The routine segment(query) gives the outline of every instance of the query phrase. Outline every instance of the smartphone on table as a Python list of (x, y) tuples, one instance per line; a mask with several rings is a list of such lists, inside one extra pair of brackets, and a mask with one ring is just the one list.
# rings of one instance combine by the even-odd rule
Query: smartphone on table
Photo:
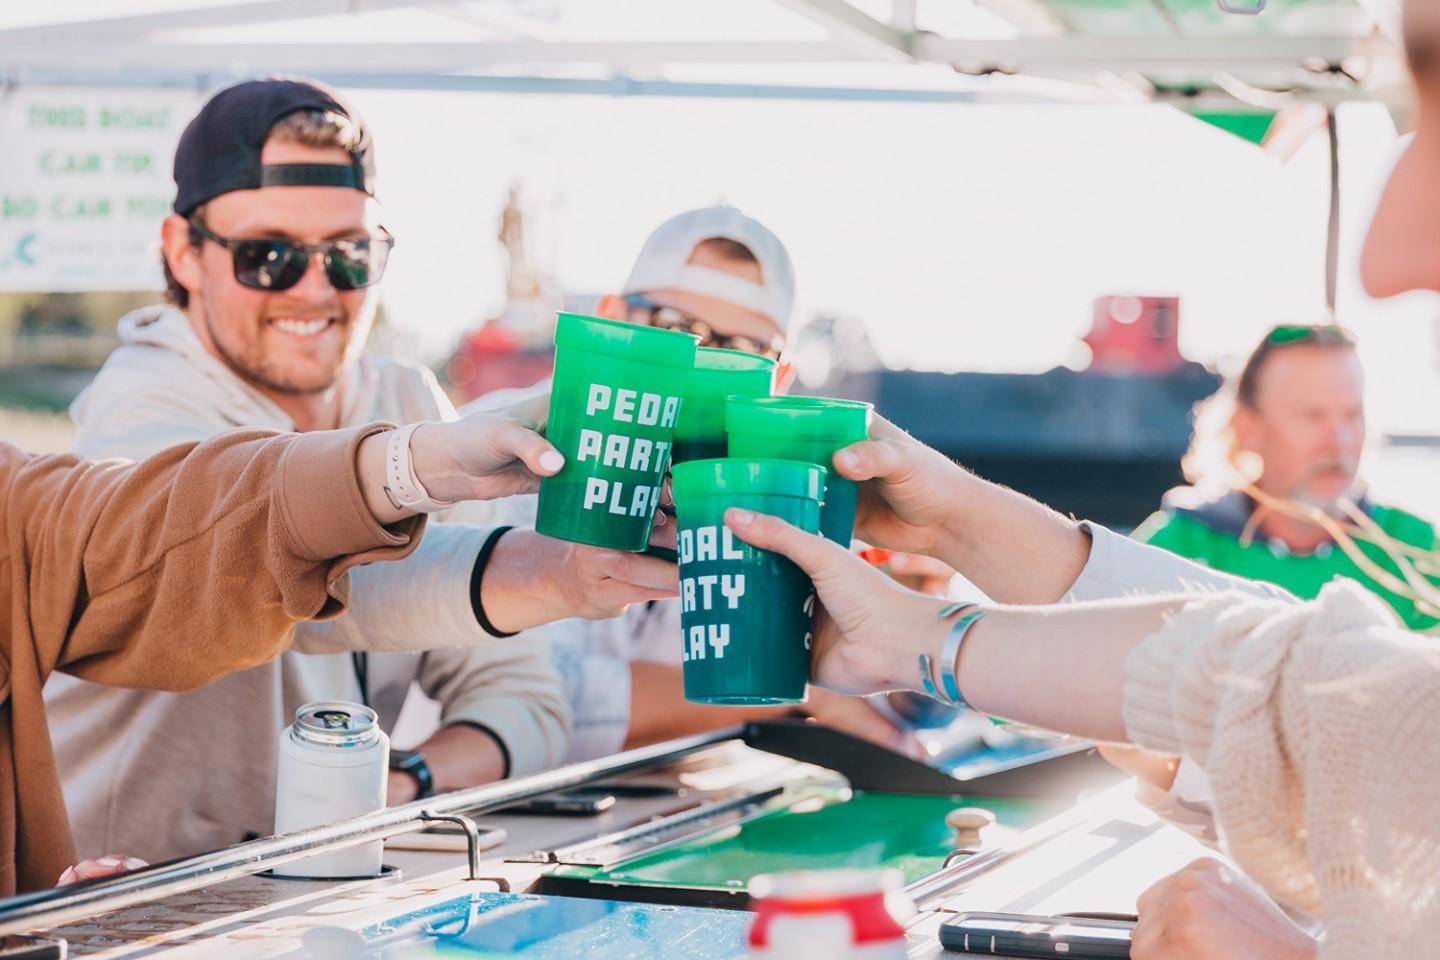
[(939, 939), (945, 949), (962, 953), (1024, 958), (1065, 958), (1071, 960), (1128, 960), (1135, 921), (1128, 919), (1103, 919), (1073, 916), (1049, 916), (997, 913), (969, 912), (960, 914), (940, 926)]
[(572, 790), (542, 795), (507, 808), (502, 812), (535, 815), (596, 816), (614, 806), (616, 802), (615, 794), (606, 788), (581, 788)]

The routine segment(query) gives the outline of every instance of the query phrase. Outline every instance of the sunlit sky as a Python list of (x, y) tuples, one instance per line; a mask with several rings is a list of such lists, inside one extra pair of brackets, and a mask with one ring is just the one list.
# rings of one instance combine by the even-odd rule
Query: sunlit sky
[[(1074, 357), (1075, 339), (1089, 327), (1091, 299), (1105, 293), (1176, 294), (1182, 298), (1183, 348), (1190, 357), (1211, 363), (1246, 350), (1269, 324), (1322, 319), (1328, 156), (1319, 135), (1286, 165), (1240, 140), (1163, 107), (834, 104), (359, 92), (353, 95), (376, 128), (386, 218), (401, 238), (387, 282), (386, 309), (429, 350), (442, 348), (458, 330), (499, 309), (505, 288), (494, 228), (510, 182), (523, 182), (544, 236), (541, 252), (567, 290), (607, 291), (622, 281), (648, 229), (679, 209), (721, 201), (736, 204), (773, 227), (788, 245), (797, 264), (800, 318), (824, 311), (863, 319), (889, 364), (925, 369), (1041, 371)], [(1385, 110), (1360, 105), (1341, 111), (1345, 207), (1339, 316), (1360, 332), (1372, 370), (1373, 403), (1388, 430), (1438, 426), (1429, 297), (1378, 305), (1359, 292), (1354, 261), (1376, 189), (1398, 146)]]
[[(510, 185), (523, 184), (542, 265), (570, 292), (615, 290), (649, 229), (681, 208), (731, 202), (769, 224), (787, 242), (797, 265), (800, 319), (822, 312), (863, 320), (887, 363), (923, 369), (1039, 371), (1076, 358), (1075, 339), (1088, 328), (1092, 298), (1109, 293), (1180, 295), (1184, 351), (1194, 359), (1220, 363), (1245, 351), (1270, 323), (1321, 320), (1328, 161), (1322, 135), (1287, 163), (1164, 106), (1088, 104), (1014, 105), (819, 102), (393, 91), (348, 91), (375, 130), (385, 222), (400, 239), (382, 292), (387, 314), (425, 360), (442, 358), (462, 331), (501, 309), (504, 293), (503, 263), (495, 237), (499, 213)], [(1377, 305), (1360, 294), (1353, 265), (1375, 191), (1397, 149), (1394, 127), (1382, 107), (1358, 104), (1341, 108), (1344, 235), (1339, 317), (1361, 334), (1378, 428), (1388, 431), (1440, 431), (1440, 386), (1431, 331), (1436, 302), (1429, 294)], [(554, 7), (553, 33), (572, 37), (809, 39), (817, 28), (770, 0), (677, 4), (651, 0), (535, 3), (527, 11)], [(960, 90), (966, 82), (936, 67), (705, 67), (651, 69), (669, 78), (861, 83), (881, 68), (918, 86)], [(56, 0), (45, 8), (5, 4), (0, 27), (113, 12), (104, 0)], [(968, 3), (924, 3), (921, 18), (947, 12), (946, 31), (998, 36), (994, 18)], [(332, 21), (226, 29), (225, 41), (335, 36)], [(473, 26), (408, 10), (389, 17), (386, 39), (448, 22), (456, 40)], [(125, 12), (211, 5), (193, 0), (133, 0)]]

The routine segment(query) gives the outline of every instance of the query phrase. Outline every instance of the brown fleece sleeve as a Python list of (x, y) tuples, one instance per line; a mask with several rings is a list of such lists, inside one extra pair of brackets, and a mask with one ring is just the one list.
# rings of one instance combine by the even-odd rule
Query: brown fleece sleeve
[(415, 517), (387, 529), (378, 525), (363, 501), (355, 468), (359, 442), (386, 427), (378, 424), (355, 430), (277, 436), (259, 431), (235, 431), (196, 445), (180, 445), (138, 464), (78, 461), (71, 457), (32, 458), (13, 474), (5, 503), (11, 561), (26, 565), (26, 602), (40, 676), (58, 668), (102, 683), (176, 690), (190, 689), (276, 656), (289, 645), (294, 621), (338, 614), (345, 602), (343, 573), (354, 564), (406, 556), (418, 541), (424, 520)]

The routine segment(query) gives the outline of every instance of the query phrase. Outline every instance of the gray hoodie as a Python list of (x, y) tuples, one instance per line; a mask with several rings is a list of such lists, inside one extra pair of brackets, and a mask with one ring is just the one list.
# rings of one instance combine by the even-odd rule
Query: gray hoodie
[[(375, 565), (352, 570), (350, 611), (335, 621), (299, 625), (294, 650), (260, 667), (233, 674), (199, 691), (180, 694), (106, 687), (56, 674), (45, 687), (47, 707), (68, 807), (82, 857), (120, 851), (154, 861), (201, 852), (272, 832), (276, 743), (298, 706), (317, 699), (360, 699), (351, 650), (372, 649), (369, 659), (370, 702), (390, 730), (413, 682), (441, 704), (441, 722), (473, 721), (495, 732), (510, 754), (512, 776), (535, 772), (559, 763), (568, 748), (571, 714), (545, 640), (528, 634), (508, 640), (487, 636), (476, 623), (469, 600), (471, 570), (481, 542), (495, 523), (513, 522), (504, 503), (468, 504), (433, 519), (417, 551), (403, 563)], [(119, 322), (121, 344), (70, 410), (80, 428), (74, 451), (88, 457), (142, 458), (176, 443), (199, 440), (242, 426), (294, 430), (288, 416), (205, 351), (185, 314), (170, 307), (135, 310)], [(429, 371), (390, 359), (364, 357), (348, 371), (342, 425), (456, 417)]]

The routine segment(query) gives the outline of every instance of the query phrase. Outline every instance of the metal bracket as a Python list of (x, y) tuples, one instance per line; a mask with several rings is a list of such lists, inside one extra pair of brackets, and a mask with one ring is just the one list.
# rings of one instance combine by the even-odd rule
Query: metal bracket
[(468, 864), (468, 879), (472, 881), (482, 879), (478, 876), (479, 870), (479, 832), (475, 823), (466, 816), (459, 814), (437, 814), (429, 810), (422, 810), (418, 818), (424, 822), (445, 822), (452, 823), (460, 827), (466, 835)]
[(948, 854), (942, 864), (941, 869), (945, 869), (950, 867), (961, 860), (975, 855), (981, 852), (980, 848), (966, 847), (957, 849)]

